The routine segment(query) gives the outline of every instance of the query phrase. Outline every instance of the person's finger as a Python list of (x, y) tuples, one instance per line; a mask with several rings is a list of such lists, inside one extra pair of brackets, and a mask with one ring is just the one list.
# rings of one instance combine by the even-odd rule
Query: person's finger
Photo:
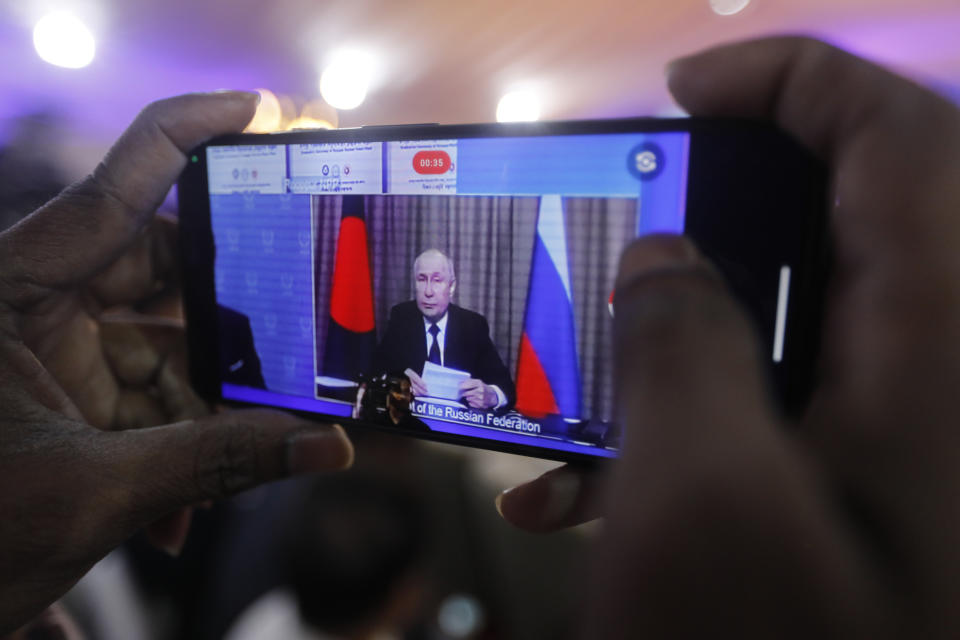
[[(833, 173), (836, 205), (829, 220), (835, 249), (832, 295), (823, 333), (823, 370), (831, 372), (829, 387), (860, 414), (839, 419), (841, 429), (868, 424), (873, 438), (877, 427), (899, 412), (887, 404), (911, 389), (935, 389), (946, 380), (955, 386), (956, 371), (945, 377), (941, 368), (921, 364), (955, 358), (943, 346), (960, 344), (960, 323), (955, 300), (960, 299), (960, 252), (956, 251), (956, 238), (960, 237), (960, 180), (956, 180), (955, 167), (960, 166), (960, 111), (943, 99), (906, 80), (823, 43), (801, 38), (777, 38), (724, 46), (674, 62), (669, 71), (669, 85), (677, 100), (695, 115), (753, 117), (771, 120), (824, 158)], [(908, 398), (910, 408), (923, 405), (934, 414), (928, 398)], [(904, 427), (913, 420), (894, 421)]]
[[(43, 315), (38, 313), (32, 322), (24, 322), (21, 331), (26, 344), (30, 345), (38, 359), (57, 382), (57, 386), (67, 394), (89, 424), (104, 429), (111, 427), (120, 393), (120, 386), (107, 361), (100, 339), (100, 328), (96, 321), (84, 312)], [(38, 338), (32, 334), (39, 331), (46, 334)]]
[[(116, 378), (115, 387), (101, 385), (91, 390), (88, 384), (89, 373), (83, 376), (64, 377), (61, 383), (67, 392), (78, 401), (85, 415), (96, 416), (106, 413), (112, 418), (92, 423), (99, 427), (111, 429), (143, 428), (201, 416), (209, 413), (209, 408), (196, 394), (190, 386), (186, 358), (186, 345), (183, 328), (162, 318), (154, 318), (130, 313), (102, 318), (99, 326), (100, 344), (93, 345), (108, 367), (102, 368)], [(113, 411), (108, 408), (100, 412), (93, 410), (109, 400), (113, 400)], [(103, 393), (102, 389), (112, 390), (111, 394)]]
[(677, 102), (695, 116), (725, 116), (771, 120), (827, 160), (834, 160), (871, 129), (905, 116), (904, 106), (924, 108), (937, 119), (951, 119), (952, 105), (919, 86), (863, 59), (818, 40), (801, 37), (775, 37), (724, 45), (670, 62), (667, 71), (668, 86)]
[(192, 94), (155, 102), (144, 109), (89, 178), (69, 188), (59, 196), (0, 237), (0, 261), (4, 275), (2, 295), (15, 304), (51, 288), (68, 286), (85, 280), (115, 260), (138, 236), (186, 164), (185, 152), (212, 136), (241, 130), (253, 115), (258, 100), (257, 94), (244, 92), (222, 92), (213, 94)]
[(462, 381), (459, 385), (459, 392), (466, 394), (470, 394), (474, 393), (478, 390), (482, 391), (483, 383), (477, 379), (469, 379)]
[[(835, 255), (819, 360), (823, 372), (800, 434), (851, 501), (870, 512), (873, 522), (901, 522), (896, 532), (876, 532), (910, 570), (950, 584), (960, 565), (960, 550), (955, 543), (960, 519), (955, 492), (957, 462), (954, 425), (941, 417), (955, 414), (954, 391), (960, 383), (960, 254), (955, 247), (960, 236), (960, 183), (955, 174), (960, 162), (960, 111), (944, 99), (904, 79), (823, 43), (796, 38), (764, 40), (718, 48), (677, 62), (669, 71), (669, 84), (677, 100), (695, 115), (758, 117), (771, 120), (824, 158), (835, 180), (830, 226)], [(891, 482), (889, 478), (910, 478), (910, 482)], [(945, 549), (958, 549), (958, 553), (943, 555)]]
[(5, 636), (6, 640), (85, 640), (86, 637), (71, 615), (60, 602), (54, 602), (36, 618), (11, 635)]
[(162, 400), (153, 389), (134, 389), (120, 388), (117, 398), (112, 422), (102, 427), (106, 429), (137, 429), (162, 425), (170, 422), (170, 417), (165, 410)]
[(205, 401), (199, 397), (191, 385), (188, 366), (188, 360), (185, 342), (180, 341), (177, 348), (168, 353), (160, 369), (156, 379), (157, 388), (166, 413), (173, 420), (185, 420), (200, 417), (209, 413), (209, 408)]
[(103, 307), (127, 303), (149, 304), (152, 298), (178, 285), (178, 271), (177, 254), (178, 228), (176, 220), (166, 216), (158, 216), (149, 223), (142, 235), (134, 240), (130, 247), (91, 282), (90, 291)]
[(126, 386), (141, 387), (155, 380), (166, 357), (185, 343), (183, 328), (153, 322), (132, 316), (124, 320), (113, 318), (101, 321), (99, 330), (105, 358), (120, 382)]
[[(956, 267), (957, 261), (953, 243), (960, 221), (950, 205), (960, 199), (960, 181), (955, 180), (955, 168), (960, 162), (960, 123), (955, 106), (930, 92), (873, 64), (819, 41), (803, 38), (771, 38), (720, 47), (673, 62), (668, 70), (668, 85), (677, 101), (695, 116), (729, 116), (770, 120), (822, 157), (842, 179), (835, 186), (835, 198), (840, 204), (832, 219), (844, 262), (896, 261), (895, 269), (928, 269), (939, 284), (945, 261)], [(937, 221), (921, 221), (917, 216), (935, 216)], [(925, 260), (916, 260), (918, 251), (924, 252)], [(888, 185), (911, 185), (899, 190)], [(939, 249), (931, 257), (930, 248)]]
[[(618, 410), (616, 418), (624, 428), (624, 450), (612, 474), (603, 540), (597, 546), (597, 574), (605, 596), (594, 600), (590, 618), (596, 637), (620, 637), (609, 625), (612, 620), (641, 624), (655, 636), (701, 637), (727, 611), (751, 611), (749, 627), (758, 638), (776, 636), (774, 621), (803, 610), (829, 617), (838, 598), (856, 607), (876, 577), (866, 570), (848, 535), (836, 521), (800, 451), (795, 449), (775, 414), (762, 371), (760, 352), (752, 326), (715, 271), (688, 240), (678, 236), (647, 236), (632, 244), (622, 255), (616, 289), (614, 364)], [(818, 635), (808, 628), (798, 636)]]
[(549, 532), (581, 524), (599, 517), (600, 507), (598, 500), (600, 470), (585, 470), (565, 465), (547, 472), (534, 480), (506, 490), (497, 496), (495, 503), (497, 510), (503, 518), (518, 528), (539, 533)]
[(280, 412), (268, 410), (246, 410), (230, 412), (155, 428), (105, 433), (102, 448), (113, 476), (125, 480), (115, 490), (127, 495), (117, 503), (133, 509), (141, 521), (132, 523), (138, 527), (182, 507), (227, 496), (268, 481), (305, 473), (340, 470), (349, 467), (353, 460), (353, 447), (341, 427), (308, 421)]
[(414, 395), (421, 395), (419, 396), (427, 395), (427, 388), (421, 377), (411, 369), (407, 368), (405, 372), (411, 383), (411, 389)]
[(192, 520), (193, 512), (192, 507), (184, 507), (162, 517), (146, 526), (144, 530), (147, 541), (154, 547), (163, 551), (173, 558), (179, 557), (186, 542)]

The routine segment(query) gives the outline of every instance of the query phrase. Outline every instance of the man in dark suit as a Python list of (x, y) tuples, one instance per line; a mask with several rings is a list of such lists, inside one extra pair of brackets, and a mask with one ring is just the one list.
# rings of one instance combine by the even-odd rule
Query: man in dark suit
[(392, 307), (386, 332), (376, 352), (376, 371), (392, 373), (404, 372), (409, 378), (414, 396), (431, 395), (421, 376), (425, 362), (429, 361), (439, 365), (468, 372), (471, 377), (460, 384), (461, 398), (471, 407), (479, 409), (507, 409), (515, 403), (515, 387), (508, 371), (490, 338), (489, 326), (484, 316), (449, 303), (457, 284), (452, 261), (438, 249), (429, 249), (418, 256), (414, 264), (416, 299)]
[(249, 319), (246, 315), (222, 305), (218, 305), (218, 319), (220, 351), (220, 369), (221, 381), (255, 388), (266, 389), (261, 369), (261, 363), (255, 347), (253, 334)]

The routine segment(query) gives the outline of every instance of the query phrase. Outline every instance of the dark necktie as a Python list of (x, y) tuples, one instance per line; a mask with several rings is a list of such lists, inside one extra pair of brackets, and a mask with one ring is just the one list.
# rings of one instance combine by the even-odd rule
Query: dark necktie
[(432, 345), (429, 351), (428, 357), (428, 361), (437, 365), (441, 365), (441, 356), (438, 341), (438, 335), (440, 330), (437, 324), (431, 324), (431, 325), (428, 331), (432, 335), (433, 339)]

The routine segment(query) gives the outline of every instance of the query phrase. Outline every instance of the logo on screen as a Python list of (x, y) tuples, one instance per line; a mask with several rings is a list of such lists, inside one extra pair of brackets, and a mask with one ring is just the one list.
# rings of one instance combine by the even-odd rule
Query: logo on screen
[(654, 179), (662, 173), (665, 162), (664, 152), (656, 143), (646, 142), (632, 148), (627, 157), (627, 168), (632, 175), (642, 181), (648, 181)]

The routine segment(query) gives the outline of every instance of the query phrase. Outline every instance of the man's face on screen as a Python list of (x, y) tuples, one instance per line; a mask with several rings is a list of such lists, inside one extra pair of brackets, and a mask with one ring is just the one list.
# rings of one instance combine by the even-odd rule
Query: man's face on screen
[(418, 308), (429, 321), (434, 322), (442, 318), (448, 307), (455, 285), (446, 257), (439, 253), (428, 252), (420, 257), (415, 268), (416, 298)]

